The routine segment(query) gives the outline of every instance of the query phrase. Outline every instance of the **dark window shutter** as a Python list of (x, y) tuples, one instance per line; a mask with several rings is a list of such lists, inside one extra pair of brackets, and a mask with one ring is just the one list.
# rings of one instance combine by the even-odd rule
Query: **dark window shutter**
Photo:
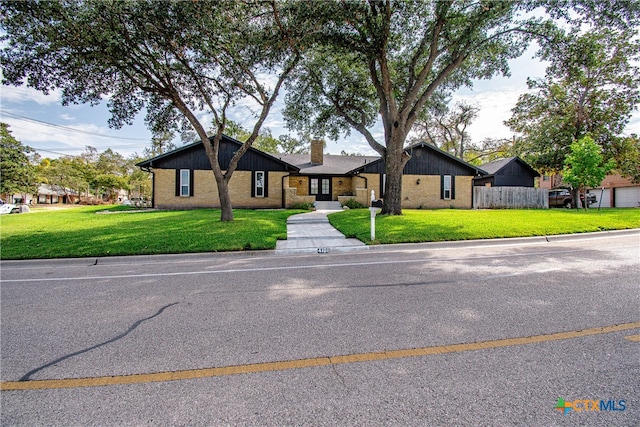
[(251, 197), (255, 197), (255, 189), (256, 175), (256, 171), (252, 170), (251, 175)]
[(194, 183), (195, 172), (192, 168), (190, 171), (189, 186), (189, 196), (194, 196), (194, 187), (195, 181)]
[(444, 199), (444, 175), (441, 175), (440, 190), (440, 199)]
[(178, 197), (180, 196), (180, 169), (176, 169), (175, 180), (175, 196)]
[(268, 171), (264, 171), (264, 181), (263, 185), (264, 185), (263, 191), (264, 197), (268, 197)]
[(455, 198), (455, 176), (452, 175), (451, 178), (451, 199), (454, 200)]

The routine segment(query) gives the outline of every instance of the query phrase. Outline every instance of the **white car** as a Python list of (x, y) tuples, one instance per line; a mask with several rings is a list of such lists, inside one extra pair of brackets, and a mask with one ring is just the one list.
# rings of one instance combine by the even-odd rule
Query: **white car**
[(15, 213), (19, 212), (19, 207), (13, 204), (4, 204), (0, 205), (0, 214), (4, 214)]

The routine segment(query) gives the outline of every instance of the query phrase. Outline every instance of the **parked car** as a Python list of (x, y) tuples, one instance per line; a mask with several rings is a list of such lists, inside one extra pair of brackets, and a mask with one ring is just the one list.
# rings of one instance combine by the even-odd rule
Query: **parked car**
[(13, 204), (5, 204), (3, 203), (0, 207), (0, 214), (20, 213), (20, 208), (17, 206)]
[[(573, 208), (574, 206), (573, 196), (570, 190), (563, 188), (555, 189), (549, 190), (549, 207), (558, 207)], [(595, 194), (591, 193), (587, 193), (586, 200), (589, 205), (596, 203), (597, 201)], [(582, 204), (584, 207), (585, 199), (585, 195), (581, 193), (580, 198)]]

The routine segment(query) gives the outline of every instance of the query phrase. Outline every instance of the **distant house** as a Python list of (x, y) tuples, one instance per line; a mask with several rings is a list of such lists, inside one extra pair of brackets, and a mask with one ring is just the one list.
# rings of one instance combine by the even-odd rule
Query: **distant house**
[(481, 165), (478, 167), (487, 172), (487, 174), (479, 177), (474, 178), (474, 186), (507, 187), (534, 187), (535, 179), (540, 176), (538, 172), (531, 168), (528, 164), (518, 157), (510, 157)]
[[(355, 200), (365, 205), (369, 203), (371, 190), (374, 190), (377, 198), (383, 197), (386, 179), (384, 161), (378, 156), (349, 156), (323, 155), (323, 141), (312, 141), (310, 155), (270, 154), (251, 147), (240, 160), (229, 184), (233, 206), (241, 208), (271, 208), (288, 207), (300, 202)], [(404, 169), (402, 207), (407, 208), (472, 207), (472, 182), (474, 177), (486, 174), (483, 170), (467, 163), (429, 144), (420, 143), (407, 148), (407, 152), (411, 157)], [(153, 174), (153, 206), (157, 208), (178, 209), (220, 206), (216, 185), (202, 142), (197, 142), (136, 164), (141, 168)], [(220, 145), (219, 159), (223, 170), (242, 143), (224, 135)]]
[[(590, 207), (600, 207), (604, 208), (611, 207), (640, 207), (640, 183), (633, 183), (630, 179), (617, 174), (611, 174), (606, 176), (598, 187), (586, 190), (596, 195), (597, 202)], [(548, 189), (560, 186), (566, 186), (559, 173), (554, 175), (546, 175), (542, 176), (539, 182), (539, 187)]]

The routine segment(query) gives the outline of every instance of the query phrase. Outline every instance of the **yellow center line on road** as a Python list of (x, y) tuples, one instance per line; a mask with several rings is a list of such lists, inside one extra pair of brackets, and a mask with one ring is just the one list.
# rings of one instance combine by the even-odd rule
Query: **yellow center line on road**
[(187, 370), (139, 374), (82, 378), (18, 381), (6, 381), (0, 383), (0, 391), (72, 388), (144, 383), (183, 380), (253, 373), (299, 369), (323, 366), (424, 356), (515, 346), (554, 341), (604, 334), (640, 328), (640, 321), (636, 322), (587, 329), (524, 337), (493, 340), (472, 343), (454, 344), (408, 349), (403, 349), (335, 356), (327, 356), (303, 359), (259, 363)]
[(630, 335), (632, 336), (628, 336), (624, 337), (626, 340), (636, 342), (640, 342), (640, 335)]

